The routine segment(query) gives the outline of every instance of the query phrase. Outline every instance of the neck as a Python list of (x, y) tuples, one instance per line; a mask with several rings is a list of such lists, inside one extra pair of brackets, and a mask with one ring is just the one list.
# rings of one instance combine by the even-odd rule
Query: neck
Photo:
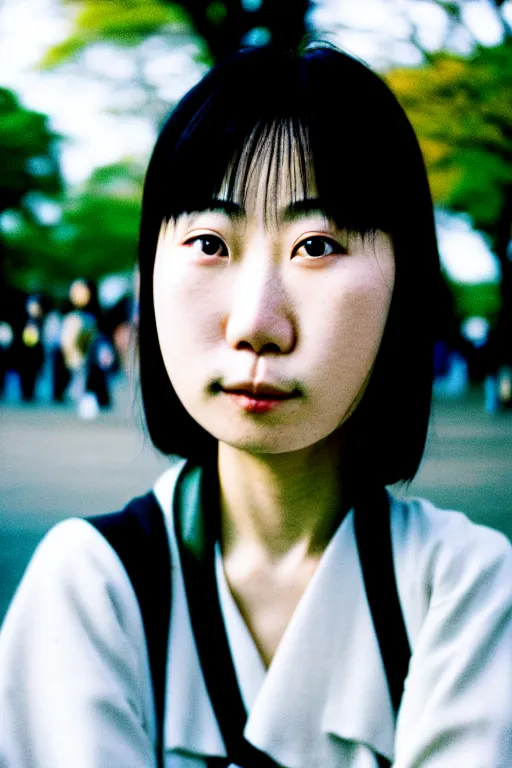
[(249, 544), (265, 551), (269, 557), (279, 558), (299, 545), (305, 553), (313, 554), (324, 551), (346, 507), (347, 500), (344, 492), (342, 450), (340, 446), (340, 434), (304, 450), (282, 454), (252, 454), (234, 448), (224, 443), (219, 443), (219, 471), (223, 550), (226, 555), (239, 544)]

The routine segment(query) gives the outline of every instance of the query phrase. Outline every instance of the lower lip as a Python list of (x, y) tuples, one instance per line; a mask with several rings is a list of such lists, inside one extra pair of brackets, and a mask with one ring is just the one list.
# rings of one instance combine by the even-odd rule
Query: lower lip
[(245, 394), (229, 392), (226, 392), (229, 396), (240, 407), (248, 413), (259, 414), (263, 414), (275, 410), (278, 406), (290, 401), (291, 397), (278, 398), (266, 397), (255, 397)]

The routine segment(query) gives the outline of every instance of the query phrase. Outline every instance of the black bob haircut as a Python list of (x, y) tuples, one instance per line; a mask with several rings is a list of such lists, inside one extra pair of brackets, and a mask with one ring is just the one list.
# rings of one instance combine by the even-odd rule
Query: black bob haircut
[(389, 316), (370, 381), (361, 402), (346, 423), (351, 476), (363, 483), (387, 484), (411, 481), (417, 471), (424, 451), (430, 412), (433, 369), (433, 328), (439, 277), (439, 263), (431, 197), (423, 160), (415, 134), (405, 114), (386, 84), (364, 64), (327, 44), (317, 44), (293, 53), (264, 48), (243, 49), (215, 67), (183, 98), (163, 125), (149, 164), (144, 189), (139, 248), (140, 272), (140, 306), (139, 351), (142, 399), (150, 437), (158, 450), (203, 462), (214, 457), (218, 442), (187, 413), (169, 381), (159, 346), (153, 303), (153, 271), (158, 236), (162, 223), (185, 212), (204, 210), (227, 181), (228, 197), (245, 186), (261, 154), (270, 142), (276, 175), (287, 160), (292, 142), (299, 152), (299, 172), (289, 167), (295, 199), (304, 197), (308, 170), (313, 168), (317, 191), (326, 214), (339, 226), (367, 235), (380, 228), (391, 236), (395, 251), (396, 275)]

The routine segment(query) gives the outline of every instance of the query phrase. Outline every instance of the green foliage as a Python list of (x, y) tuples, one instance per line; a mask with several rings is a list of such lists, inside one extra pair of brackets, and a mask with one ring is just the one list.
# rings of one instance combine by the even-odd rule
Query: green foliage
[(208, 19), (212, 24), (217, 25), (221, 25), (224, 21), (227, 15), (227, 9), (225, 3), (215, 0), (206, 7), (206, 15)]
[(64, 212), (59, 234), (63, 241), (63, 247), (76, 273), (95, 278), (110, 273), (132, 269), (135, 263), (140, 215), (140, 205), (142, 185), (142, 171), (128, 164), (116, 164), (95, 170), (90, 178), (84, 190), (68, 204)]
[[(310, 0), (262, 0), (253, 8), (241, 1), (233, 2), (226, 0), (60, 0), (77, 10), (71, 37), (49, 51), (43, 62), (43, 66), (53, 67), (72, 59), (87, 46), (96, 43), (113, 43), (117, 45), (137, 45), (153, 34), (183, 42), (183, 37), (193, 40), (197, 53), (193, 54), (198, 63), (210, 65), (239, 49), (248, 33), (255, 29), (264, 30), (273, 41), (284, 49), (293, 49), (301, 42), (307, 30), (306, 20), (310, 9)], [(262, 33), (262, 45), (267, 42)]]
[(142, 184), (142, 170), (129, 163), (120, 163), (95, 170), (83, 188), (79, 190), (65, 203), (61, 219), (53, 226), (38, 228), (30, 221), (20, 220), (5, 239), (11, 257), (10, 283), (27, 291), (43, 290), (55, 294), (64, 294), (72, 280), (80, 276), (96, 279), (107, 274), (131, 270), (135, 263), (140, 213), (140, 204)]
[(386, 78), (407, 112), (418, 135), (425, 159), (435, 202), (454, 211), (468, 211), (476, 227), (490, 234), (492, 241), (496, 242), (496, 229), (502, 212), (506, 187), (512, 183), (512, 43), (507, 40), (501, 45), (491, 48), (478, 47), (469, 58), (444, 52), (432, 55), (424, 66), (414, 69), (399, 68), (388, 72)]
[(17, 209), (22, 207), (25, 196), (30, 192), (38, 192), (53, 196), (61, 191), (61, 179), (56, 150), (57, 136), (51, 131), (47, 116), (25, 108), (20, 103), (14, 93), (4, 88), (0, 88), (0, 213), (7, 209)]
[(60, 282), (63, 289), (68, 279), (66, 264), (61, 258), (61, 253), (55, 238), (54, 227), (39, 226), (33, 221), (20, 219), (15, 229), (9, 231), (4, 238), (4, 247), (7, 258), (6, 271), (6, 281), (9, 285), (28, 292), (37, 292), (44, 290), (50, 293), (59, 292)]
[(499, 312), (501, 306), (500, 287), (498, 282), (491, 282), (476, 284), (459, 283), (448, 281), (449, 287), (454, 299), (455, 313), (460, 320), (474, 316), (486, 317), (493, 325)]
[(109, 42), (119, 45), (137, 45), (149, 36), (160, 32), (168, 27), (177, 27), (189, 29), (190, 25), (188, 14), (181, 5), (160, 0), (65, 0), (68, 4), (75, 7), (77, 11), (71, 36), (61, 43), (49, 49), (41, 63), (42, 68), (52, 68), (74, 57), (90, 44), (97, 42)]
[[(40, 222), (34, 202), (39, 198), (39, 202), (58, 198), (62, 188), (62, 183), (56, 147), (58, 137), (52, 132), (46, 115), (25, 108), (19, 101), (14, 93), (4, 88), (0, 89), (0, 280), (14, 282), (16, 276), (28, 270), (27, 255), (23, 249), (17, 249), (15, 241), (22, 230), (31, 233), (31, 241), (34, 245), (33, 255), (36, 260), (44, 257), (43, 252), (47, 244), (47, 228)], [(12, 233), (5, 224), (10, 221)]]

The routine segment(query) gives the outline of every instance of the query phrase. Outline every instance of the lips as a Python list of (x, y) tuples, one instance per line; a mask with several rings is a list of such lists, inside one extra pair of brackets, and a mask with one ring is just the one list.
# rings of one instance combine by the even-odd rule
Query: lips
[(217, 385), (217, 391), (221, 392), (231, 399), (234, 404), (248, 414), (261, 415), (268, 413), (277, 409), (284, 403), (300, 395), (297, 389), (288, 389), (274, 384), (262, 382), (245, 382), (227, 383)]
[(229, 394), (244, 395), (252, 399), (265, 400), (285, 400), (298, 395), (297, 390), (289, 390), (270, 384), (262, 382), (255, 383), (253, 382), (243, 382), (234, 384), (224, 385), (219, 388)]

